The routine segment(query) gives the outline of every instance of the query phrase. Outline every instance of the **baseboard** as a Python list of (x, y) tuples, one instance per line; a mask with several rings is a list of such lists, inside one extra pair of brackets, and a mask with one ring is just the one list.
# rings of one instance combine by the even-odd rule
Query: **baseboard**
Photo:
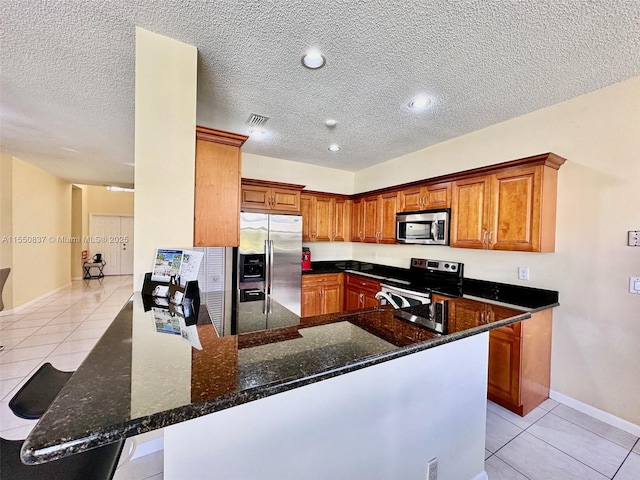
[(154, 431), (139, 435), (134, 438), (136, 442), (136, 447), (130, 459), (133, 460), (160, 451), (164, 450), (164, 441), (163, 430), (156, 430)]
[(85, 277), (79, 276), (75, 277), (72, 277), (71, 280), (74, 281), (82, 280)]
[(627, 432), (637, 437), (640, 437), (640, 426), (609, 413), (587, 404), (568, 396), (554, 390), (550, 390), (549, 396), (550, 398), (599, 420), (612, 426)]
[(22, 311), (26, 309), (30, 306), (68, 287), (72, 285), (71, 282), (68, 283), (44, 294), (21, 305), (12, 309), (8, 310), (4, 310), (0, 312), (0, 316), (2, 316), (20, 313)]

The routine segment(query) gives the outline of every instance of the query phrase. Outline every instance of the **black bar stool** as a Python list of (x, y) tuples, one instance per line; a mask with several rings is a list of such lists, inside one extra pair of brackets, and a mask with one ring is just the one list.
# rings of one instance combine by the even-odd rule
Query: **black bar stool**
[(20, 450), (24, 441), (18, 440), (7, 440), (0, 437), (0, 470), (3, 479), (20, 480), (111, 480), (115, 473), (124, 443), (124, 439), (108, 445), (60, 459), (37, 465), (24, 465), (20, 459)]
[[(20, 458), (20, 451), (24, 442), (20, 440), (8, 440), (0, 437), (0, 472), (3, 478), (14, 480), (84, 480), (88, 479), (97, 480), (111, 480), (114, 476), (125, 441), (123, 438), (110, 444), (39, 465), (24, 465)], [(36, 372), (14, 396), (9, 403), (11, 410), (20, 418), (39, 419), (67, 382), (74, 372), (65, 372), (58, 370), (49, 363), (45, 363)]]
[(50, 405), (73, 374), (75, 372), (66, 372), (58, 370), (49, 363), (45, 363), (31, 377), (14, 396), (9, 403), (10, 408), (16, 416), (27, 419), (39, 419)]

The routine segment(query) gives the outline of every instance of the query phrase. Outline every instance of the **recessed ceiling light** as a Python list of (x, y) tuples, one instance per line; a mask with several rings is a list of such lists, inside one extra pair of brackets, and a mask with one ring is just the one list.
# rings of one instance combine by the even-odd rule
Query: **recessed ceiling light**
[(341, 150), (340, 146), (336, 144), (333, 144), (328, 147), (329, 152), (330, 151), (333, 152), (337, 152)]
[(419, 95), (414, 98), (409, 104), (410, 109), (419, 110), (426, 108), (431, 102), (431, 99), (428, 97), (423, 95)]
[(332, 128), (336, 126), (337, 125), (337, 121), (333, 119), (328, 119), (325, 121), (325, 125), (330, 128)]
[(326, 62), (326, 59), (318, 49), (313, 48), (308, 50), (306, 54), (302, 57), (302, 64), (306, 67), (310, 69), (318, 69), (324, 66)]

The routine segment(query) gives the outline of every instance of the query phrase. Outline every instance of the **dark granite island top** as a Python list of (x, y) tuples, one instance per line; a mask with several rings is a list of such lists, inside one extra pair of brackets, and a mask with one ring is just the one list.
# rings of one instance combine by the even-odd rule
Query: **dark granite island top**
[(545, 305), (533, 310), (526, 308), (507, 309), (508, 314), (490, 323), (474, 324), (449, 319), (449, 329), (440, 335), (420, 324), (430, 314), (422, 306), (402, 309), (413, 314), (399, 318), (398, 311), (386, 308), (306, 318), (300, 318), (285, 310), (279, 310), (275, 327), (264, 331), (262, 326), (251, 325), (243, 329), (242, 323), (252, 321), (251, 309), (263, 302), (256, 302), (245, 311), (245, 319), (238, 318), (235, 332), (248, 332), (219, 337), (203, 304), (194, 326), (180, 325), (164, 311), (145, 308), (141, 293), (134, 293), (105, 333), (25, 441), (22, 453), (23, 462), (30, 464), (42, 463), (106, 444), (120, 438), (137, 435), (375, 365), (530, 318), (533, 311), (550, 308), (558, 304)]

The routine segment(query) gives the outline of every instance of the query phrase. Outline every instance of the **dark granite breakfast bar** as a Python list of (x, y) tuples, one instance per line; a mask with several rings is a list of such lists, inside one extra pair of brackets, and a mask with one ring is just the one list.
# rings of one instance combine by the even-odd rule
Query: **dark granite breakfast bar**
[[(314, 317), (300, 318), (268, 298), (258, 302), (241, 303), (235, 312), (231, 330), (215, 328), (205, 302), (196, 309), (155, 308), (144, 295), (136, 292), (125, 305), (103, 336), (25, 441), (21, 456), (26, 464), (35, 464), (50, 461), (103, 445), (119, 439), (170, 426), (338, 377), (460, 341), (513, 323), (528, 320), (534, 313), (557, 306), (557, 297), (537, 296), (526, 307), (513, 305), (492, 322), (480, 321), (474, 324), (450, 316), (443, 330), (434, 327), (433, 311), (424, 305), (395, 310), (387, 307)], [(266, 304), (271, 313), (268, 326), (255, 321)], [(488, 297), (493, 290), (484, 284), (485, 291), (476, 286), (473, 293)], [(497, 303), (480, 298), (472, 301)]]

